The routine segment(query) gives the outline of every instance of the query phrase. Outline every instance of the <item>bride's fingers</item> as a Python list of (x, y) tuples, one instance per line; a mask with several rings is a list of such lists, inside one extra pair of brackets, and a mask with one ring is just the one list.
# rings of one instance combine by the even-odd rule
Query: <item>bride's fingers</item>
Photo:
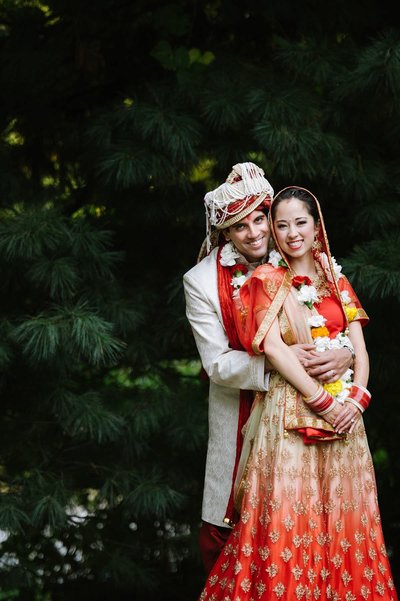
[(334, 424), (335, 430), (340, 434), (344, 432), (349, 431), (350, 433), (350, 429), (354, 426), (356, 419), (353, 414), (347, 414), (339, 416), (339, 420)]

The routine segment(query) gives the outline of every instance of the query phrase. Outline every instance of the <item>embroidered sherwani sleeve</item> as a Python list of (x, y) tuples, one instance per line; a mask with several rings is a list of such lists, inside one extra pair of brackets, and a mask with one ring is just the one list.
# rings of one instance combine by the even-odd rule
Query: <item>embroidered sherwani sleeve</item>
[[(184, 277), (184, 287), (186, 302), (186, 314), (191, 325), (198, 351), (204, 368), (211, 380), (217, 384), (238, 389), (244, 389), (260, 391), (268, 390), (269, 373), (265, 374), (265, 361), (264, 356), (250, 356), (246, 351), (235, 351), (230, 348), (228, 339), (220, 318), (212, 302), (206, 293), (206, 287), (188, 273)], [(212, 281), (207, 284), (213, 286)]]

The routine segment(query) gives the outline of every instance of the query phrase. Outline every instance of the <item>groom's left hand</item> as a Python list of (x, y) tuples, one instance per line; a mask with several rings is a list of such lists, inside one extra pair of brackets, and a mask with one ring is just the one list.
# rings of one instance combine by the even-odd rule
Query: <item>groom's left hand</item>
[(349, 349), (345, 348), (341, 348), (339, 349), (329, 350), (319, 353), (311, 351), (308, 358), (303, 363), (304, 366), (308, 374), (323, 383), (329, 383), (337, 381), (352, 365), (353, 363), (353, 358)]

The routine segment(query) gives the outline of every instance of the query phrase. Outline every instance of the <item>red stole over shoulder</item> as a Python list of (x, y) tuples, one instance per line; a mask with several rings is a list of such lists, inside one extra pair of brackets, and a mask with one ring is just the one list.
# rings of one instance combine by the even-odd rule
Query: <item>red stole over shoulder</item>
[[(222, 246), (220, 246), (217, 255), (217, 271), (219, 299), (224, 327), (232, 350), (244, 350), (239, 338), (236, 328), (234, 314), (235, 310), (232, 295), (233, 289), (231, 284), (232, 276), (230, 269), (221, 265), (220, 260)], [(239, 403), (239, 411), (236, 441), (236, 450), (234, 466), (232, 477), (232, 485), (224, 522), (232, 526), (237, 521), (239, 516), (234, 506), (234, 495), (233, 486), (235, 481), (238, 465), (243, 443), (242, 430), (250, 414), (253, 398), (253, 392), (248, 390), (240, 390)]]

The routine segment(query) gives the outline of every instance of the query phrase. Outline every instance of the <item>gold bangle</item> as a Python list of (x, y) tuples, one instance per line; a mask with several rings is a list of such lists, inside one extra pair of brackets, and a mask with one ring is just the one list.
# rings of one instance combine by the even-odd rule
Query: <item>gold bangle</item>
[(304, 401), (307, 403), (314, 401), (321, 392), (322, 387), (323, 386), (319, 385), (316, 392), (312, 395), (308, 397), (303, 396)]

